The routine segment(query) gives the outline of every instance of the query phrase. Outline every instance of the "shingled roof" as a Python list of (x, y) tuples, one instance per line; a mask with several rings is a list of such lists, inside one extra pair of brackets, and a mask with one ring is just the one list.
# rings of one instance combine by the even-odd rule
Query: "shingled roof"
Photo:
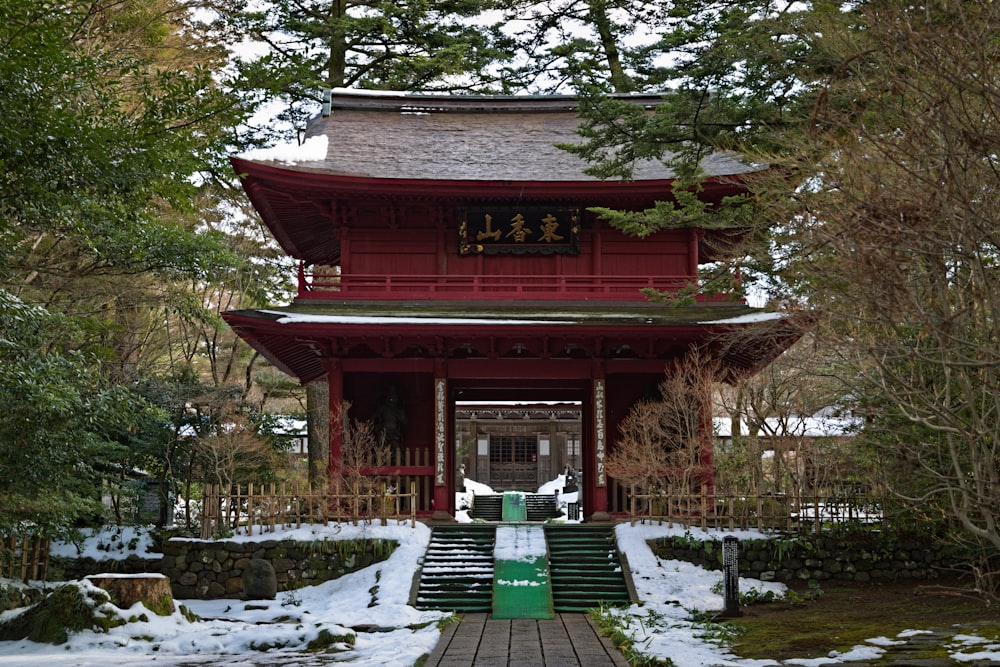
[[(420, 202), (438, 204), (446, 208), (501, 201), (569, 203), (637, 211), (671, 199), (674, 174), (657, 160), (638, 164), (632, 181), (600, 180), (585, 173), (587, 163), (556, 144), (580, 142), (578, 102), (571, 96), (456, 96), (345, 90), (332, 93), (328, 112), (310, 122), (302, 144), (252, 151), (231, 159), (254, 206), (287, 254), (311, 264), (337, 264), (340, 256), (340, 238), (331, 232), (332, 209), (356, 204)], [(718, 153), (702, 162), (708, 178), (700, 196), (711, 204), (746, 190), (739, 176), (761, 168), (741, 161), (735, 155)], [(650, 109), (661, 100), (654, 96), (628, 96), (629, 101)], [(712, 261), (707, 252), (713, 244), (701, 243), (702, 261)]]
[[(567, 182), (599, 181), (584, 171), (588, 164), (555, 144), (582, 142), (576, 130), (580, 123), (576, 98), (569, 96), (464, 96), (349, 90), (338, 90), (332, 93), (328, 113), (314, 119), (306, 129), (306, 139), (323, 136), (329, 139), (324, 159), (289, 162), (289, 169), (365, 178), (433, 180)], [(705, 160), (702, 166), (709, 177), (737, 175), (756, 169), (731, 154), (716, 153)], [(636, 165), (634, 181), (661, 181), (673, 179), (675, 175), (659, 161), (646, 160)], [(632, 101), (650, 109), (661, 100), (658, 96), (629, 96)]]

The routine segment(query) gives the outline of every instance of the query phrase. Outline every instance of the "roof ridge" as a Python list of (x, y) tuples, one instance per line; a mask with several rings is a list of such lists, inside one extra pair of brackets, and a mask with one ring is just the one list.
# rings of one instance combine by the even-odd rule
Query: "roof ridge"
[[(519, 113), (532, 112), (577, 112), (580, 99), (574, 95), (512, 95), (456, 94), (336, 88), (324, 91), (325, 107), (329, 104), (330, 111), (343, 110), (373, 110), (411, 112), (439, 112), (492, 113), (514, 111)], [(662, 102), (662, 96), (646, 94), (613, 95), (619, 99), (631, 100), (648, 108)]]

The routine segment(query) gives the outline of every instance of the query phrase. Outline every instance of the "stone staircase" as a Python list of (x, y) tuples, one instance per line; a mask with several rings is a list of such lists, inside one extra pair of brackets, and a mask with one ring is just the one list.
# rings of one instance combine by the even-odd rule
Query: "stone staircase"
[(502, 516), (503, 498), (502, 494), (491, 494), (489, 495), (478, 495), (474, 496), (470, 515), (473, 519), (494, 522), (498, 522), (502, 520)]
[[(548, 519), (560, 516), (560, 512), (555, 494), (525, 494), (526, 518), (527, 522), (542, 522)], [(470, 516), (474, 519), (490, 522), (498, 522), (503, 520), (503, 494), (474, 495)]]
[(493, 553), (496, 527), (492, 525), (470, 524), (435, 526), (432, 530), (430, 542), (424, 556), (414, 606), (420, 609), (435, 609), (466, 612), (490, 612), (492, 607), (494, 568), (493, 563)]
[(549, 563), (555, 612), (582, 612), (600, 605), (628, 605), (631, 599), (622, 561), (618, 551), (612, 527), (605, 525), (545, 525), (545, 531), (549, 554)]
[(561, 515), (555, 494), (528, 494), (526, 497), (527, 521), (532, 522), (541, 522)]
[[(566, 525), (546, 524), (544, 528), (554, 612), (583, 612), (601, 605), (628, 605), (632, 599), (624, 566), (616, 545), (612, 526), (604, 525)], [(493, 612), (494, 554), (496, 524), (451, 524), (433, 527), (430, 543), (424, 557), (413, 603), (418, 609), (435, 609), (462, 612)]]

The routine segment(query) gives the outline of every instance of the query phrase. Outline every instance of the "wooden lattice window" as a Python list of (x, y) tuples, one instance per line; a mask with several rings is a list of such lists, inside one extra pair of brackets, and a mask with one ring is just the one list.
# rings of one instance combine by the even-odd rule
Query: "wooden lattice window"
[(490, 463), (533, 463), (537, 461), (537, 436), (512, 435), (490, 435)]

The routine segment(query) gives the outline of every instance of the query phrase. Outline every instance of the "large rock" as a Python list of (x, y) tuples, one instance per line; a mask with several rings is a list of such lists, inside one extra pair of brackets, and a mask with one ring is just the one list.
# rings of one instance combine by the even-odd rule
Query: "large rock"
[(244, 599), (274, 599), (277, 592), (277, 580), (274, 568), (268, 560), (255, 558), (250, 560), (248, 565), (242, 572), (243, 594)]
[(57, 588), (47, 597), (22, 613), (0, 622), (0, 641), (28, 639), (32, 641), (59, 644), (66, 642), (71, 633), (89, 629), (107, 632), (110, 628), (124, 625), (127, 621), (107, 612), (105, 603), (109, 601), (107, 593), (90, 587), (85, 587), (76, 581)]

